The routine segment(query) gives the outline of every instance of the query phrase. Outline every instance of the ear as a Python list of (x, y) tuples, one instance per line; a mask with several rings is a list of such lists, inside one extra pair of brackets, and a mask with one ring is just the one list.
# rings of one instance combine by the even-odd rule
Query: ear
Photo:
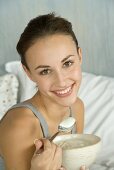
[(31, 80), (34, 82), (35, 82), (33, 78), (29, 69), (28, 70), (26, 66), (22, 64), (22, 66), (27, 75), (30, 79)]
[(79, 46), (78, 48), (78, 53), (80, 64), (82, 64), (82, 50)]

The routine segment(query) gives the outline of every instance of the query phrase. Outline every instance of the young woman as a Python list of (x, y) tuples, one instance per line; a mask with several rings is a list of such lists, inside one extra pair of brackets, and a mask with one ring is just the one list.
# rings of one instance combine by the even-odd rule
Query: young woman
[[(17, 45), (17, 50), (20, 55), (21, 59), (22, 65), (29, 78), (37, 84), (38, 90), (36, 94), (30, 99), (14, 106), (8, 111), (1, 121), (0, 126), (0, 155), (4, 161), (6, 170), (54, 170), (61, 169), (62, 159), (62, 150), (54, 144), (49, 142), (48, 138), (52, 136), (56, 132), (61, 121), (70, 116), (73, 116), (76, 120), (76, 126), (74, 132), (79, 133), (83, 133), (84, 121), (84, 106), (82, 101), (77, 96), (81, 81), (82, 76), (81, 73), (82, 53), (81, 49), (78, 45), (78, 42), (74, 33), (70, 22), (63, 18), (56, 16), (53, 13), (45, 15), (39, 16), (30, 21), (21, 36), (19, 41)], [(34, 139), (41, 139), (41, 144), (39, 144), (39, 148), (44, 142), (44, 151), (39, 155), (35, 154)], [(48, 139), (42, 139), (43, 138), (47, 138)]]

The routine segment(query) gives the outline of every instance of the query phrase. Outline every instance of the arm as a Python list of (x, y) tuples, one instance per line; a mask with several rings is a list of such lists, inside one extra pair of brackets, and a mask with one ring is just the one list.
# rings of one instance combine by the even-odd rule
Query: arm
[[(35, 138), (40, 136), (40, 131), (36, 130), (35, 120), (33, 116), (27, 109), (17, 108), (19, 109), (14, 109), (8, 112), (8, 113), (4, 118), (1, 123), (1, 127), (0, 128), (2, 133), (1, 136), (2, 142), (1, 140), (1, 145), (2, 157), (4, 158), (5, 162), (6, 169), (11, 170), (11, 169), (15, 169), (17, 170), (19, 169), (24, 170), (28, 170), (30, 167), (30, 161), (34, 152), (35, 148), (33, 143), (34, 139)], [(38, 131), (38, 135), (37, 133)]]
[[(1, 148), (2, 157), (4, 158), (5, 162), (6, 170), (13, 170), (11, 169), (20, 170), (29, 170), (31, 166), (31, 160), (33, 156), (35, 149), (34, 142), (33, 144), (34, 139), (38, 138), (38, 139), (42, 137), (42, 131), (41, 133), (40, 123), (39, 123), (37, 118), (32, 114), (31, 115), (31, 111), (25, 110), (21, 108), (17, 108), (19, 109), (14, 109), (9, 112), (2, 121), (1, 124), (0, 129), (2, 141), (0, 142)], [(48, 158), (47, 161), (46, 160), (42, 166), (42, 169), (44, 170), (48, 170), (47, 168), (49, 165), (51, 161), (51, 164), (55, 158), (55, 165), (60, 167), (61, 161), (61, 154), (62, 156), (60, 149), (59, 149), (53, 144), (54, 145), (49, 144), (50, 147), (47, 150), (40, 159), (41, 160)], [(41, 161), (38, 161), (37, 163), (40, 168), (41, 165)], [(58, 156), (55, 155), (59, 155), (59, 159), (60, 158), (58, 161)], [(42, 170), (40, 169), (36, 168), (38, 169), (36, 170)], [(49, 151), (50, 153), (47, 152)]]

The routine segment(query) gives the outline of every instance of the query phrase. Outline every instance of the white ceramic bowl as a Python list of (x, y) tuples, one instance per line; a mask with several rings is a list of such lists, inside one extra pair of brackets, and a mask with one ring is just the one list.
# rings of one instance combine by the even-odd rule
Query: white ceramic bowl
[(64, 166), (69, 170), (79, 170), (82, 165), (86, 165), (86, 167), (89, 167), (95, 160), (101, 147), (101, 141), (100, 137), (96, 136), (92, 134), (67, 134), (69, 135), (64, 135), (58, 136), (52, 141), (58, 145), (60, 145), (63, 149), (63, 166)]

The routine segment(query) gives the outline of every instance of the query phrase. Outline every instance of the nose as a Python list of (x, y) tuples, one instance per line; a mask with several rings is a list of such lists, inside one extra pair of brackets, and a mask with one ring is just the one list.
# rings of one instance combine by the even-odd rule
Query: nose
[(61, 87), (66, 87), (67, 86), (66, 81), (66, 76), (67, 78), (66, 74), (61, 71), (62, 72), (57, 72), (55, 76), (55, 82), (56, 86)]

